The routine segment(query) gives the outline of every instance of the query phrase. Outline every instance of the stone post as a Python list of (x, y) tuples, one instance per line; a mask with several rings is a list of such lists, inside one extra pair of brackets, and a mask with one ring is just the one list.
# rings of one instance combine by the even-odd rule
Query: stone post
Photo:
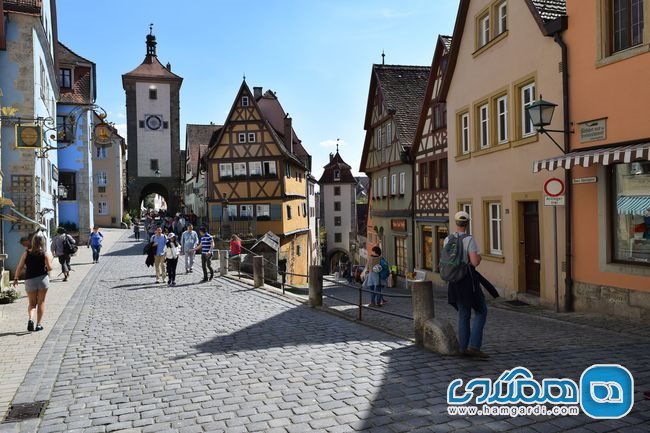
[(262, 287), (264, 284), (264, 260), (263, 256), (253, 256), (253, 286), (256, 288)]
[(450, 355), (458, 353), (458, 343), (454, 329), (449, 322), (434, 318), (433, 283), (429, 280), (409, 280), (407, 284), (411, 287), (414, 324), (414, 331), (416, 344), (427, 349), (437, 353)]
[(311, 265), (309, 269), (309, 303), (310, 307), (318, 307), (322, 305), (323, 270), (321, 266), (317, 265)]
[(220, 250), (219, 259), (220, 257), (220, 276), (225, 276), (227, 275), (228, 267), (228, 250)]

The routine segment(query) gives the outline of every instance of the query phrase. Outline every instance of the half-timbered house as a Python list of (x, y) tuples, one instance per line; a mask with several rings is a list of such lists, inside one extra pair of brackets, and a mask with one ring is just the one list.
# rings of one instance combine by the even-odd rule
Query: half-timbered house
[(447, 154), (446, 103), (440, 99), (440, 90), (443, 78), (446, 71), (451, 43), (451, 37), (442, 35), (438, 37), (432, 63), (431, 70), (413, 146), (411, 150), (411, 157), (415, 162), (415, 207), (414, 211), (415, 261), (415, 268), (427, 271), (429, 278), (438, 279), (431, 274), (438, 272), (439, 255), (448, 232), (448, 189)]
[[(286, 264), (286, 271), (292, 274), (306, 275), (308, 271), (309, 234), (307, 196), (307, 173), (310, 169), (311, 159), (293, 130), (291, 118), (284, 111), (274, 92), (270, 90), (262, 94), (262, 87), (255, 87), (252, 93), (244, 80), (215, 143), (207, 153), (208, 169), (208, 212), (211, 231), (225, 238), (234, 232), (245, 238), (258, 237), (270, 231), (281, 238), (279, 256), (280, 264)], [(303, 282), (304, 278), (290, 278), (291, 283)]]
[(412, 212), (413, 171), (410, 156), (410, 148), (413, 143), (430, 70), (430, 66), (411, 66), (375, 64), (372, 70), (370, 86), (364, 126), (366, 133), (360, 167), (360, 171), (366, 173), (370, 179), (370, 207), (368, 219), (368, 248), (378, 244), (382, 247), (383, 254), (391, 264), (396, 266), (398, 275), (403, 276), (414, 267), (413, 259)]

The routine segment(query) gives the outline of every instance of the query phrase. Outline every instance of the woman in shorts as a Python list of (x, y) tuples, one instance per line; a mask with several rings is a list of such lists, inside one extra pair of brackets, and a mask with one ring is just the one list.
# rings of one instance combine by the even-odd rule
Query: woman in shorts
[[(45, 235), (40, 231), (33, 236), (30, 247), (22, 256), (18, 265), (13, 283), (15, 288), (18, 284), (18, 277), (25, 267), (25, 288), (28, 298), (28, 320), (27, 331), (40, 331), (43, 329), (42, 320), (45, 309), (45, 300), (49, 285), (49, 273), (52, 269), (52, 255), (47, 251)], [(34, 320), (34, 313), (36, 313), (36, 327)]]

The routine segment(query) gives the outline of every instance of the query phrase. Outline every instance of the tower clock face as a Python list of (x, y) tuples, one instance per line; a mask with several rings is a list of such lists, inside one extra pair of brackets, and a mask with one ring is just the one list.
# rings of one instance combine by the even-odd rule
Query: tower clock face
[(148, 130), (157, 130), (161, 129), (162, 125), (162, 116), (160, 115), (146, 115), (145, 118), (145, 124)]

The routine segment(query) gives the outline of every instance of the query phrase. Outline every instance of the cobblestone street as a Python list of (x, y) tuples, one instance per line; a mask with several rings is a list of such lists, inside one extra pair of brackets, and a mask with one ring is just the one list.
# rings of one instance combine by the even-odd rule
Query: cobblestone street
[[(647, 432), (650, 427), (650, 401), (644, 400), (642, 392), (650, 390), (650, 337), (640, 332), (634, 335), (593, 327), (588, 320), (576, 323), (494, 308), (489, 311), (484, 347), (493, 357), (487, 362), (435, 355), (417, 348), (411, 342), (317, 309), (310, 309), (293, 300), (228, 279), (219, 278), (203, 284), (200, 269), (179, 276), (175, 287), (154, 283), (153, 269), (145, 267), (141, 243), (119, 241), (88, 274), (57, 322), (15, 396), (14, 403), (49, 400), (42, 419), (0, 424), (0, 432), (38, 431), (43, 432), (203, 432), (333, 432), (528, 431)], [(529, 368), (537, 378), (562, 377), (578, 380), (582, 371), (594, 363), (621, 363), (633, 373), (635, 382), (635, 406), (629, 415), (620, 420), (599, 421), (586, 417), (454, 417), (447, 415), (446, 388), (454, 378), (496, 377), (503, 371), (520, 365)], [(123, 241), (131, 234), (124, 232)]]

